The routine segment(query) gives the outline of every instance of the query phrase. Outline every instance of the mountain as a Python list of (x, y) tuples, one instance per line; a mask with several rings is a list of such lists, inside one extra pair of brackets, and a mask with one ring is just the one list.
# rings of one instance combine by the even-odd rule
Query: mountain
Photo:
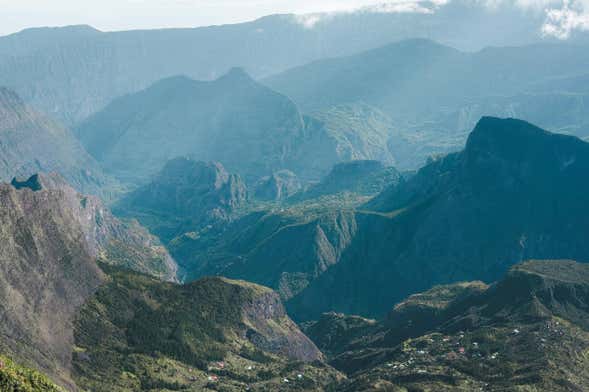
[(177, 158), (167, 162), (161, 172), (148, 184), (132, 192), (117, 203), (116, 212), (137, 217), (156, 234), (162, 238), (174, 237), (181, 226), (187, 229), (197, 229), (209, 225), (225, 224), (234, 217), (236, 210), (244, 206), (247, 201), (247, 188), (238, 175), (229, 174), (221, 164), (216, 162), (209, 163), (191, 160), (186, 158)]
[(421, 166), (428, 156), (458, 150), (479, 118), (484, 115), (513, 116), (536, 122), (541, 126), (557, 131), (565, 130), (584, 136), (586, 120), (583, 109), (588, 90), (577, 85), (577, 91), (571, 91), (569, 80), (586, 75), (586, 68), (589, 63), (586, 47), (579, 44), (541, 44), (518, 47), (493, 47), (474, 52), (463, 52), (425, 39), (412, 39), (398, 42), (351, 56), (317, 61), (265, 79), (264, 83), (294, 100), (304, 112), (319, 118), (322, 112), (328, 113), (341, 106), (362, 104), (381, 112), (394, 127), (397, 137), (390, 147), (394, 149), (400, 138), (405, 143), (396, 147), (396, 166), (402, 169), (409, 169)]
[(0, 181), (8, 182), (15, 176), (23, 177), (32, 175), (38, 172), (58, 172), (71, 184), (81, 192), (95, 194), (109, 198), (109, 189), (113, 190), (113, 181), (108, 178), (97, 163), (84, 149), (74, 135), (68, 130), (24, 103), (22, 99), (13, 92), (4, 88), (0, 88), (0, 157)]
[[(394, 307), (387, 319), (377, 323), (351, 322), (346, 334), (340, 333), (340, 350), (330, 358), (330, 363), (347, 373), (349, 378), (338, 386), (341, 391), (385, 390), (492, 390), (582, 391), (589, 385), (589, 374), (584, 353), (589, 345), (587, 332), (589, 288), (589, 267), (585, 264), (564, 260), (530, 261), (514, 266), (504, 278), (490, 286), (475, 282), (436, 287), (424, 293), (413, 295)], [(341, 320), (354, 320), (352, 316), (325, 315), (318, 323), (307, 326), (317, 341), (329, 342), (332, 330), (341, 330)]]
[[(181, 77), (165, 79), (138, 93), (122, 97), (112, 102), (107, 108), (91, 117), (76, 129), (82, 143), (107, 171), (126, 183), (139, 184), (144, 183), (161, 169), (168, 160), (182, 155), (198, 160), (219, 162), (231, 172), (240, 174), (247, 183), (256, 182), (259, 178), (284, 169), (292, 171), (303, 180), (317, 179), (336, 163), (355, 158), (342, 152), (341, 143), (320, 121), (303, 116), (291, 100), (254, 81), (241, 69), (232, 69), (229, 73), (214, 81), (203, 82)], [(364, 159), (374, 159), (369, 153)]]
[(167, 389), (176, 390), (322, 390), (324, 386), (338, 381), (342, 376), (322, 363), (323, 355), (287, 316), (278, 296), (269, 289), (241, 281), (233, 281), (222, 278), (207, 278), (182, 286), (166, 284), (144, 276), (110, 268), (106, 271), (112, 280), (100, 288), (93, 298), (85, 304), (76, 321), (76, 354), (74, 362), (78, 384), (81, 388), (96, 391), (111, 391)]
[[(377, 219), (374, 215), (363, 224), (359, 223), (358, 232), (337, 265), (310, 285), (300, 296), (289, 303), (294, 314), (301, 314), (316, 307), (343, 312), (377, 315), (384, 311), (383, 298), (391, 298), (391, 303), (412, 292), (419, 291), (436, 284), (464, 280), (479, 280), (492, 281), (498, 279), (510, 265), (531, 258), (551, 259), (568, 258), (588, 262), (589, 252), (582, 237), (588, 225), (583, 198), (589, 191), (583, 179), (589, 164), (589, 144), (574, 137), (549, 133), (523, 121), (509, 119), (483, 118), (471, 134), (464, 150), (433, 162), (422, 169), (413, 177), (387, 190), (366, 205), (365, 209), (382, 215)], [(377, 292), (368, 288), (380, 287), (378, 296), (367, 294)]]
[[(26, 180), (13, 179), (12, 184), (0, 185), (0, 236), (4, 245), (0, 251), (0, 351), (22, 364), (42, 371), (67, 390), (117, 391), (166, 389), (181, 390), (242, 390), (248, 386), (263, 389), (320, 390), (343, 379), (341, 374), (325, 364), (323, 355), (288, 316), (278, 294), (267, 288), (246, 282), (213, 277), (183, 285), (177, 284), (175, 265), (163, 247), (136, 223), (128, 225), (113, 217), (96, 197), (80, 195), (59, 176), (36, 175)], [(19, 383), (14, 391), (40, 390), (59, 391), (45, 377), (14, 364), (0, 355), (0, 385)], [(202, 173), (215, 172), (220, 167), (176, 159), (169, 167), (191, 165)]]
[(575, 137), (549, 133), (522, 120), (483, 117), (471, 134), (464, 150), (432, 161), (414, 175), (395, 182), (364, 205), (326, 202), (324, 198), (306, 200), (248, 214), (235, 221), (221, 233), (187, 233), (171, 241), (169, 248), (188, 278), (218, 274), (259, 283), (279, 291), (291, 315), (298, 321), (312, 320), (329, 311), (373, 317), (383, 316), (393, 302), (435, 285), (461, 281), (481, 280), (487, 282), (499, 279), (511, 265), (527, 259), (549, 259), (566, 258), (589, 262), (589, 251), (583, 238), (589, 227), (584, 195), (589, 194), (585, 179), (589, 164), (589, 144)]
[(520, 45), (545, 39), (539, 33), (544, 20), (543, 13), (528, 12), (512, 6), (498, 6), (492, 11), (469, 2), (456, 1), (443, 7), (437, 7), (430, 2), (421, 2), (419, 10), (430, 9), (436, 12), (380, 12), (370, 9), (352, 13), (303, 15), (273, 15), (248, 23), (187, 29), (171, 29), (101, 32), (89, 26), (70, 26), (62, 28), (34, 28), (0, 38), (0, 85), (5, 85), (16, 91), (36, 108), (53, 116), (70, 127), (101, 109), (118, 96), (139, 91), (160, 79), (184, 73), (195, 79), (215, 79), (235, 66), (243, 66), (255, 77), (266, 76), (322, 58), (349, 55), (402, 39), (418, 37), (430, 38), (462, 49), (477, 50), (486, 46)]
[(97, 198), (79, 194), (70, 187), (63, 185), (65, 181), (57, 176), (36, 175), (25, 181), (12, 181), (16, 185), (0, 184), (0, 236), (3, 245), (0, 250), (0, 350), (23, 363), (42, 370), (67, 388), (73, 385), (70, 371), (71, 349), (73, 343), (72, 320), (75, 313), (84, 302), (106, 278), (95, 262), (97, 257), (105, 257), (111, 263), (169, 279), (175, 279), (175, 264), (163, 247), (142, 228), (135, 224), (125, 224), (113, 217)]
[(254, 198), (264, 201), (276, 201), (286, 199), (304, 188), (301, 182), (293, 172), (286, 170), (281, 170), (261, 178), (254, 186)]

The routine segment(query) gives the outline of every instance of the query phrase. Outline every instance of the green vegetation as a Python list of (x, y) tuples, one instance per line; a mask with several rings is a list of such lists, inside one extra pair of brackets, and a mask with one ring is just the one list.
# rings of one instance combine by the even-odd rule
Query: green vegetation
[[(589, 280), (583, 279), (589, 272), (589, 265), (568, 261), (532, 261), (515, 266), (505, 278), (489, 287), (477, 282), (435, 287), (426, 293), (413, 295), (396, 307), (386, 321), (370, 325), (361, 319), (340, 315), (326, 315), (310, 329), (312, 338), (320, 344), (335, 339), (340, 350), (330, 351), (330, 364), (350, 375), (349, 379), (341, 383), (338, 390), (349, 391), (380, 390), (378, 386), (386, 385), (385, 390), (414, 391), (584, 391), (589, 387), (589, 336), (587, 330), (587, 308), (583, 302), (589, 292)], [(408, 333), (399, 340), (400, 332), (406, 325), (410, 326)], [(431, 308), (438, 311), (437, 317), (431, 317)]]
[[(292, 380), (291, 390), (300, 390), (303, 382), (312, 390), (319, 390), (339, 377), (338, 373), (318, 362), (314, 364), (292, 362), (286, 354), (289, 350), (304, 350), (310, 343), (284, 314), (275, 294), (269, 289), (249, 283), (218, 278), (206, 278), (184, 286), (159, 282), (152, 278), (103, 265), (109, 277), (107, 282), (81, 310), (76, 321), (74, 362), (76, 382), (82, 389), (90, 391), (149, 391), (153, 390), (196, 391), (212, 389), (231, 391), (243, 390), (247, 384), (270, 387), (282, 384), (285, 377)], [(311, 344), (307, 349), (315, 349)]]
[(3, 392), (65, 392), (64, 390), (53, 383), (44, 375), (38, 372), (16, 364), (6, 356), (0, 355), (0, 390)]

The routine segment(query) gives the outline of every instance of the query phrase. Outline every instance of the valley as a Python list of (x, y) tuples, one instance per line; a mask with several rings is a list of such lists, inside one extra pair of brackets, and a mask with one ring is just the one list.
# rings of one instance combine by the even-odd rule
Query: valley
[[(80, 11), (66, 0), (57, 0), (53, 16), (37, 7), (8, 1), (2, 11), (30, 7), (10, 20), (47, 20), (50, 27), (32, 27), (0, 37), (0, 392), (288, 392), (431, 392), (446, 391), (581, 392), (589, 390), (589, 54), (588, 5), (579, 0), (539, 2), (413, 1), (356, 2), (308, 6), (297, 0), (291, 6), (245, 1), (241, 4), (184, 2), (155, 6), (156, 0), (110, 4), (87, 1), (88, 13), (99, 8), (114, 30), (82, 24), (52, 27), (55, 14), (66, 19)], [(179, 6), (188, 17), (218, 12), (208, 26), (182, 27), (168, 18)], [(242, 6), (256, 11), (251, 19), (236, 15)], [(153, 12), (158, 28), (146, 22), (144, 12)]]

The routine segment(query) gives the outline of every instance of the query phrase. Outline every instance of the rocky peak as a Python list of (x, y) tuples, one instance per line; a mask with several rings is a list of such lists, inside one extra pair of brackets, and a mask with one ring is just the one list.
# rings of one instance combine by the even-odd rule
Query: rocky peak
[[(219, 162), (205, 162), (197, 161), (187, 158), (177, 158), (168, 162), (158, 175), (148, 184), (134, 191), (118, 204), (117, 208), (124, 214), (133, 215), (133, 212), (150, 211), (157, 211), (159, 215), (171, 217), (188, 223), (192, 229), (222, 221), (230, 220), (235, 210), (244, 205), (247, 200), (247, 188), (239, 175), (229, 174)], [(165, 237), (173, 234), (160, 232), (154, 227), (154, 233)]]
[(294, 173), (288, 170), (282, 170), (273, 173), (271, 176), (264, 177), (257, 182), (255, 186), (255, 197), (261, 200), (278, 200), (285, 199), (302, 189), (303, 186), (301, 182)]
[(534, 166), (552, 172), (558, 172), (574, 169), (578, 164), (588, 165), (589, 145), (576, 137), (551, 133), (535, 126), (525, 121), (514, 119), (502, 119), (491, 117), (483, 117), (476, 126), (469, 137), (463, 154), (466, 165), (488, 165), (518, 166), (524, 171), (526, 166), (530, 167)]

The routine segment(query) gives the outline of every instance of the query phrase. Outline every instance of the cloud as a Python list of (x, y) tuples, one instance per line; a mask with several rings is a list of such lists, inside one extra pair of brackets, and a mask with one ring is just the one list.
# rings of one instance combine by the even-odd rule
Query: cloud
[(573, 31), (589, 31), (589, 5), (587, 1), (575, 1), (563, 0), (563, 5), (559, 8), (552, 8), (546, 9), (546, 20), (542, 28), (542, 33), (546, 36), (552, 36), (563, 40), (569, 38)]
[(513, 7), (526, 11), (531, 11), (545, 15), (545, 22), (537, 28), (545, 36), (555, 37), (563, 40), (569, 38), (574, 31), (589, 31), (589, 0), (428, 0), (382, 0), (378, 1), (362, 0), (351, 1), (341, 0), (336, 4), (328, 2), (320, 9), (313, 13), (299, 14), (295, 17), (296, 22), (308, 29), (312, 29), (321, 22), (325, 21), (338, 14), (353, 12), (406, 13), (417, 13), (430, 14), (435, 12), (440, 8), (452, 2), (459, 2), (469, 3), (492, 9), (497, 9), (501, 7)]
[(340, 1), (336, 4), (326, 3), (323, 8), (313, 13), (304, 13), (295, 15), (295, 21), (308, 29), (312, 29), (319, 23), (330, 19), (335, 16), (347, 13), (360, 12), (391, 13), (413, 13), (430, 14), (436, 11), (440, 7), (450, 2), (450, 0), (403, 0), (351, 1)]

